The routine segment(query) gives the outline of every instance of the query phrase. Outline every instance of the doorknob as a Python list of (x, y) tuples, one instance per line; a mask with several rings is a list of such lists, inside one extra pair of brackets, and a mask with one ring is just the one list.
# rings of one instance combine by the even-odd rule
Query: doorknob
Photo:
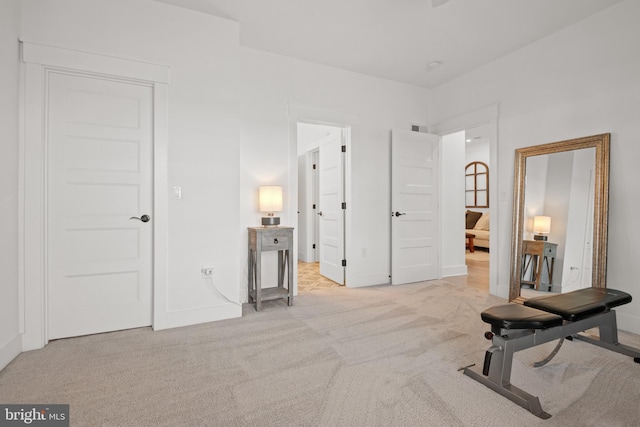
[(398, 217), (402, 215), (406, 215), (406, 213), (401, 213), (397, 211), (395, 213), (396, 218), (397, 217)]
[(129, 218), (132, 219), (136, 219), (146, 223), (147, 222), (150, 220), (150, 216), (145, 214), (140, 217), (134, 217), (136, 216)]
[(318, 213), (319, 216), (323, 216), (323, 212), (321, 211), (319, 212)]

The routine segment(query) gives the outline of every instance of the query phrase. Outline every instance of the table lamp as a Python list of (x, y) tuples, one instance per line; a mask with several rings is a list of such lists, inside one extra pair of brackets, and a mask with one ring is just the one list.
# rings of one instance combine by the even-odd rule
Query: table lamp
[(280, 212), (282, 209), (282, 187), (278, 186), (261, 186), (259, 189), (259, 208), (260, 212), (268, 213), (266, 217), (262, 217), (262, 226), (276, 226), (280, 224), (280, 217), (274, 216), (274, 212)]
[(544, 234), (549, 234), (550, 230), (551, 218), (548, 216), (534, 216), (533, 227), (533, 232), (538, 233), (534, 235), (534, 240), (543, 241), (547, 241), (547, 236)]

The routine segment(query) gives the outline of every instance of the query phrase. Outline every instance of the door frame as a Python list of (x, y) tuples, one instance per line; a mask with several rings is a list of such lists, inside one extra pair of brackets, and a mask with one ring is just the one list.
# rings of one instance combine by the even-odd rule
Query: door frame
[(26, 42), (21, 41), (20, 130), (19, 163), (19, 278), (20, 332), (22, 336), (22, 351), (43, 348), (48, 342), (48, 300), (47, 205), (47, 154), (46, 110), (49, 76), (53, 71), (150, 86), (153, 93), (152, 189), (154, 219), (153, 224), (152, 274), (153, 304), (152, 326), (157, 327), (166, 319), (166, 292), (168, 281), (168, 177), (167, 162), (168, 140), (168, 88), (170, 73), (169, 67), (160, 65)]
[(298, 289), (297, 249), (298, 241), (298, 217), (297, 213), (298, 201), (298, 147), (297, 126), (299, 122), (313, 124), (328, 125), (342, 128), (343, 136), (343, 142), (346, 147), (343, 166), (344, 174), (344, 197), (347, 207), (345, 211), (343, 240), (344, 250), (344, 257), (347, 261), (347, 266), (344, 267), (345, 286), (349, 287), (351, 276), (349, 265), (351, 242), (352, 219), (351, 210), (351, 129), (356, 123), (356, 118), (352, 114), (289, 103), (288, 107), (289, 129), (289, 197), (291, 201), (289, 205), (289, 218), (295, 218), (294, 231), (294, 259), (292, 263), (294, 267), (293, 275), (294, 279), (294, 294), (297, 295)]

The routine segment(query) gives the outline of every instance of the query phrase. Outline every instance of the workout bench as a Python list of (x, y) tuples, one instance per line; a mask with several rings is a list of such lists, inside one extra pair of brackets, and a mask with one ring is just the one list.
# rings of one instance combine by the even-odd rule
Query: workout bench
[[(486, 351), (482, 371), (473, 365), (464, 368), (464, 374), (474, 379), (521, 406), (540, 418), (548, 419), (551, 415), (543, 411), (538, 398), (529, 394), (510, 383), (513, 356), (515, 352), (558, 339), (561, 339), (548, 357), (533, 365), (537, 367), (542, 366), (551, 360), (559, 350), (565, 338), (581, 340), (634, 358), (635, 363), (640, 363), (640, 350), (618, 343), (616, 315), (612, 308), (631, 302), (631, 296), (624, 292), (612, 289), (596, 288), (587, 288), (567, 293), (533, 298), (525, 301), (523, 305), (513, 303), (491, 307), (481, 313), (482, 320), (491, 325), (491, 332), (485, 332), (485, 338), (492, 340), (492, 346)], [(599, 327), (599, 339), (584, 335), (578, 333), (595, 327)]]

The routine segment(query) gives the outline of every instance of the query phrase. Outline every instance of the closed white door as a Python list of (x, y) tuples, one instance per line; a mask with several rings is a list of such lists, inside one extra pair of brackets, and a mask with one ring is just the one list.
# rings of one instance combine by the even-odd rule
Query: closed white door
[(341, 263), (344, 258), (344, 212), (341, 206), (344, 200), (343, 193), (343, 179), (342, 140), (340, 132), (321, 144), (319, 148), (319, 210), (318, 214), (320, 218), (319, 230), (320, 236), (320, 274), (339, 284), (344, 284), (344, 268)]
[(392, 163), (391, 228), (392, 232), (391, 281), (394, 285), (434, 279), (438, 278), (438, 226), (438, 154), (439, 136), (419, 132), (396, 130), (392, 131)]
[[(53, 73), (48, 83), (47, 131), (48, 149), (47, 214), (48, 224), (47, 247), (49, 339), (82, 335), (151, 325), (152, 316), (152, 157), (152, 87), (86, 76)], [(145, 222), (129, 218), (149, 215), (150, 221)]]

